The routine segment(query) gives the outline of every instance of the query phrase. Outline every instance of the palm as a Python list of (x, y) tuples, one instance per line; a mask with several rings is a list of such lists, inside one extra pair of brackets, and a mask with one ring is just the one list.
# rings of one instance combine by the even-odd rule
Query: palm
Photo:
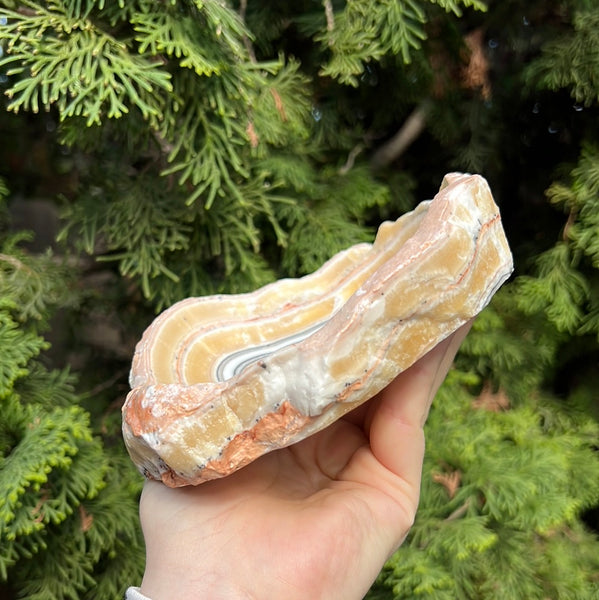
[[(148, 553), (144, 587), (151, 587), (153, 600), (163, 597), (195, 598), (194, 590), (211, 590), (209, 598), (233, 598), (362, 598), (390, 553), (401, 543), (412, 522), (417, 507), (424, 442), (422, 427), (430, 400), (442, 380), (465, 330), (452, 343), (448, 340), (399, 377), (375, 399), (323, 431), (291, 447), (267, 455), (229, 477), (194, 487), (173, 490), (152, 481), (145, 487), (140, 509)], [(168, 561), (173, 580), (155, 576)], [(175, 593), (172, 580), (185, 586)]]

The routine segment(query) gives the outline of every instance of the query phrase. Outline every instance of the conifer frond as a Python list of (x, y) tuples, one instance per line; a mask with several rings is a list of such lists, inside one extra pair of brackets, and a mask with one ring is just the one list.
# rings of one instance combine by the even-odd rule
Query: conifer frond
[(348, 173), (341, 173), (337, 170), (331, 173), (323, 172), (327, 177), (327, 186), (334, 190), (335, 201), (344, 207), (348, 216), (353, 220), (359, 222), (363, 220), (369, 209), (380, 208), (388, 204), (390, 193), (389, 187), (373, 179), (369, 166), (365, 164), (357, 164)]
[(69, 17), (83, 18), (87, 18), (94, 8), (99, 11), (103, 11), (107, 6), (114, 5), (113, 10), (116, 9), (121, 12), (125, 7), (127, 0), (118, 0), (115, 2), (106, 2), (106, 0), (55, 0), (47, 3), (50, 5), (55, 4), (64, 5), (64, 9)]
[(574, 332), (581, 322), (584, 314), (584, 305), (589, 297), (589, 284), (585, 277), (574, 268), (573, 260), (569, 246), (565, 243), (558, 243), (554, 247), (540, 255), (537, 259), (538, 277), (522, 277), (518, 279), (519, 304), (522, 310), (529, 314), (540, 311), (544, 311), (550, 321), (561, 331)]
[(443, 531), (440, 535), (432, 537), (429, 548), (434, 555), (453, 554), (456, 561), (471, 560), (474, 556), (485, 552), (498, 542), (498, 535), (489, 526), (491, 520), (488, 515), (467, 515), (460, 519), (446, 519), (438, 523), (438, 528)]
[[(109, 1), (105, 0), (57, 0), (64, 8), (68, 17), (108, 21), (112, 27), (118, 23), (125, 22), (134, 15), (141, 5), (146, 3), (142, 0), (139, 2), (129, 2), (126, 0)], [(174, 4), (177, 0), (167, 0), (170, 4)]]
[(264, 258), (257, 253), (248, 254), (244, 247), (235, 243), (229, 244), (228, 240), (225, 240), (225, 254), (229, 257), (226, 268), (228, 272), (226, 279), (226, 287), (224, 286), (220, 289), (226, 289), (233, 293), (243, 293), (252, 291), (267, 284), (272, 282), (276, 279), (274, 271)]
[[(103, 227), (110, 249), (120, 250), (115, 254), (105, 257), (111, 260), (118, 260), (121, 272), (125, 276), (137, 276), (141, 278), (143, 291), (149, 296), (150, 280), (160, 274), (176, 280), (178, 276), (168, 270), (163, 260), (165, 253), (182, 250), (187, 247), (190, 225), (185, 223), (186, 218), (177, 211), (172, 211), (173, 201), (152, 187), (152, 183), (141, 177), (123, 188), (119, 199), (109, 204), (106, 213), (106, 221)], [(137, 203), (131, 200), (137, 198)]]
[(379, 31), (384, 47), (393, 54), (400, 55), (405, 63), (409, 63), (411, 59), (411, 50), (417, 50), (421, 47), (421, 43), (426, 37), (423, 25), (426, 21), (426, 16), (421, 4), (415, 0), (407, 0), (400, 2), (386, 2), (386, 12)]
[(194, 0), (194, 2), (206, 17), (207, 22), (220, 40), (230, 49), (233, 54), (234, 59), (247, 58), (247, 52), (243, 44), (242, 40), (244, 36), (252, 38), (252, 34), (247, 29), (237, 12), (230, 7), (228, 3), (221, 0)]
[(84, 551), (85, 541), (81, 533), (81, 525), (79, 514), (75, 513), (63, 523), (60, 530), (54, 531), (47, 538), (47, 546), (43, 552), (37, 553), (33, 559), (25, 562), (18, 583), (22, 595), (29, 600), (78, 600), (86, 590), (93, 589), (95, 581), (92, 574), (94, 565), (92, 558)]
[(596, 552), (589, 554), (589, 549), (596, 545), (596, 539), (592, 533), (586, 530), (578, 523), (574, 522), (566, 531), (552, 531), (540, 538), (538, 543), (542, 549), (544, 558), (539, 570), (546, 589), (555, 590), (555, 597), (587, 598), (592, 599), (597, 596), (599, 588), (596, 582), (586, 580), (583, 565), (589, 565), (593, 572), (599, 572), (599, 559)]
[(380, 578), (387, 583), (394, 598), (407, 599), (417, 597), (416, 594), (424, 598), (444, 600), (455, 600), (459, 588), (450, 570), (426, 551), (425, 547), (406, 545), (402, 550), (391, 557), (382, 573)]
[[(571, 190), (573, 195), (570, 199), (571, 204), (570, 209), (573, 221), (565, 233), (573, 242), (574, 247), (590, 258), (594, 267), (599, 270), (599, 147), (587, 143), (582, 149), (578, 164), (572, 171), (572, 181)], [(548, 194), (553, 203), (558, 201), (551, 187)]]
[[(263, 178), (264, 184), (270, 188), (276, 189), (281, 187), (293, 190), (301, 196), (314, 197), (322, 194), (322, 184), (310, 158), (306, 153), (290, 153), (278, 152), (266, 156), (257, 163), (257, 170)], [(295, 211), (296, 203), (291, 201), (290, 211)], [(289, 223), (293, 221), (287, 219)]]
[(13, 313), (18, 321), (23, 322), (33, 318), (45, 326), (46, 316), (49, 308), (58, 305), (66, 306), (76, 304), (77, 297), (71, 285), (74, 273), (72, 268), (68, 268), (61, 259), (55, 258), (50, 250), (34, 257), (22, 250), (21, 244), (31, 239), (31, 234), (21, 232), (0, 240), (0, 288), (5, 299), (10, 298), (13, 303)]
[(43, 349), (47, 347), (46, 343), (32, 332), (24, 332), (11, 317), (4, 307), (0, 306), (0, 355), (2, 359), (0, 363), (0, 400), (10, 393), (16, 380), (28, 373), (25, 367), (31, 358), (35, 356)]
[(587, 312), (584, 321), (581, 326), (579, 332), (581, 334), (594, 334), (599, 341), (599, 284), (592, 282), (591, 287), (589, 303)]
[[(377, 61), (387, 54), (400, 56), (404, 63), (410, 63), (414, 52), (419, 50), (427, 35), (425, 29), (427, 18), (425, 3), (415, 0), (403, 0), (399, 1), (379, 0), (375, 2), (364, 0), (356, 0), (346, 4), (344, 10), (334, 13), (334, 19), (314, 37), (333, 53), (330, 60), (322, 69), (320, 74), (338, 79), (341, 83), (357, 86), (359, 77), (364, 71), (368, 62)], [(434, 4), (457, 15), (461, 13), (460, 5), (470, 6), (479, 10), (485, 10), (485, 4), (478, 0), (457, 1), (453, 0), (428, 0)]]
[(92, 198), (68, 208), (64, 213), (69, 217), (70, 227), (61, 233), (61, 237), (67, 237), (71, 228), (79, 231), (88, 251), (93, 251), (97, 234), (101, 230), (105, 236), (107, 250), (101, 260), (118, 260), (122, 275), (140, 278), (144, 293), (150, 298), (151, 280), (160, 275), (166, 275), (169, 279), (177, 280), (177, 275), (171, 272), (165, 264), (164, 257), (167, 253), (183, 250), (187, 247), (189, 234), (191, 230), (190, 216), (184, 209), (181, 198), (175, 194), (171, 194), (167, 186), (157, 186), (154, 179), (142, 174), (136, 177), (128, 177), (122, 173), (114, 173), (114, 178), (106, 183), (106, 189), (114, 200), (110, 203), (102, 197)]
[(34, 361), (27, 364), (27, 376), (19, 379), (16, 383), (14, 390), (18, 395), (22, 404), (37, 404), (47, 407), (66, 407), (78, 403), (78, 397), (75, 391), (76, 378), (68, 368), (60, 370), (49, 370), (39, 363)]
[(178, 186), (191, 185), (193, 189), (186, 201), (190, 205), (203, 196), (203, 204), (208, 210), (216, 199), (228, 194), (233, 196), (243, 203), (238, 184), (234, 176), (236, 172), (243, 177), (248, 175), (238, 150), (245, 145), (245, 125), (239, 121), (234, 114), (215, 116), (207, 112), (198, 113), (194, 108), (182, 115), (181, 124), (182, 130), (189, 132), (189, 137), (181, 138), (182, 142), (175, 144), (169, 158), (171, 166), (162, 171), (163, 175), (178, 174)]
[(358, 77), (363, 74), (367, 63), (373, 60), (379, 60), (384, 54), (384, 49), (379, 42), (374, 29), (357, 25), (345, 25), (345, 19), (338, 18), (339, 27), (334, 35), (328, 32), (316, 37), (317, 41), (327, 42), (333, 52), (330, 61), (321, 68), (320, 75), (337, 79), (341, 83), (357, 87), (359, 82)]
[[(187, 202), (190, 206), (200, 199), (206, 209), (210, 209), (216, 200), (221, 201), (226, 194), (234, 197), (241, 206), (247, 206), (242, 190), (245, 185), (251, 185), (251, 175), (246, 167), (247, 161), (248, 142), (256, 148), (258, 154), (266, 155), (269, 145), (283, 145), (293, 139), (306, 139), (308, 131), (309, 104), (305, 89), (306, 78), (299, 73), (297, 63), (291, 61), (284, 67), (281, 62), (262, 63), (256, 68), (230, 70), (208, 80), (189, 77), (186, 73), (179, 73), (174, 82), (181, 94), (199, 99), (179, 109), (164, 121), (167, 125), (160, 134), (169, 142), (168, 161), (172, 164), (161, 172), (164, 176), (177, 175), (179, 186), (190, 189)], [(249, 140), (248, 130), (251, 125), (255, 141)], [(271, 119), (273, 109), (278, 111), (279, 119)], [(187, 135), (179, 135), (182, 130)]]
[(599, 269), (599, 202), (595, 202), (593, 207), (590, 203), (584, 206), (579, 215), (579, 221), (574, 224), (569, 231), (569, 236), (572, 240), (575, 247), (579, 249), (590, 258), (593, 265), (596, 269)]
[(486, 2), (479, 0), (432, 0), (430, 1), (438, 5), (447, 12), (451, 12), (460, 17), (462, 13), (462, 7), (473, 8), (476, 10), (483, 11), (487, 11), (487, 6)]
[(577, 102), (589, 106), (599, 101), (598, 85), (599, 77), (599, 53), (597, 49), (599, 45), (599, 10), (594, 6), (574, 13), (572, 30), (546, 43), (540, 56), (525, 71), (525, 75), (528, 82), (541, 88), (556, 90), (565, 88), (569, 90), (571, 95)]
[(4, 200), (5, 197), (8, 196), (9, 191), (3, 178), (0, 177), (0, 201)]
[(301, 144), (300, 150), (306, 151), (310, 144), (309, 138), (313, 131), (314, 122), (311, 110), (313, 100), (310, 91), (310, 81), (300, 70), (300, 63), (294, 60), (290, 60), (279, 66), (277, 72), (271, 77), (252, 87), (254, 92), (249, 113), (249, 119), (254, 127), (257, 137), (255, 145), (258, 155), (265, 155), (268, 149), (264, 146), (273, 146), (279, 148)]
[[(585, 276), (585, 264), (577, 264), (587, 256), (593, 268), (599, 270), (599, 148), (593, 143), (585, 143), (582, 147), (579, 159), (566, 182), (556, 181), (548, 189), (546, 193), (551, 203), (564, 209), (568, 216), (563, 232), (563, 242), (559, 244), (562, 254), (566, 254), (568, 248), (572, 258), (569, 265), (567, 257), (560, 268), (570, 270), (569, 279), (573, 286), (573, 302), (579, 306), (578, 311), (571, 314), (572, 320), (569, 326), (573, 328), (578, 322), (580, 334), (592, 333), (599, 336), (599, 307), (594, 279)], [(545, 294), (552, 294), (545, 287)], [(537, 286), (544, 287), (541, 280)], [(539, 260), (545, 260), (542, 254)], [(573, 257), (578, 257), (576, 264)], [(565, 304), (562, 311), (567, 309)]]
[(576, 194), (572, 188), (560, 182), (553, 182), (547, 190), (546, 194), (552, 204), (562, 207), (566, 212), (577, 209), (577, 203)]
[(194, 98), (182, 106), (175, 106), (173, 111), (165, 115), (164, 126), (159, 133), (166, 142), (170, 166), (162, 171), (162, 175), (178, 174), (178, 185), (190, 190), (187, 202), (191, 205), (201, 198), (204, 206), (209, 208), (217, 198), (232, 194), (243, 206), (244, 202), (239, 187), (249, 176), (247, 160), (249, 114), (257, 91), (270, 87), (267, 73), (278, 70), (279, 65), (275, 63), (261, 64), (262, 70), (251, 68), (228, 70), (218, 77), (199, 78), (186, 71), (179, 71), (174, 78), (175, 87), (183, 97)]
[(311, 180), (313, 198), (319, 198), (308, 206), (302, 205), (291, 208), (280, 217), (287, 220), (287, 226), (291, 231), (282, 255), (281, 265), (286, 272), (294, 276), (303, 275), (314, 271), (334, 254), (348, 247), (361, 242), (371, 242), (374, 236), (374, 231), (364, 223), (364, 216), (371, 209), (386, 205), (389, 201), (389, 191), (386, 185), (378, 185), (373, 179), (368, 169), (362, 165), (358, 165), (345, 174), (340, 174), (337, 170), (327, 169)]
[(306, 210), (302, 222), (296, 224), (289, 236), (288, 243), (282, 258), (282, 265), (285, 271), (295, 276), (307, 274), (316, 270), (327, 260), (336, 253), (350, 246), (358, 243), (372, 240), (372, 231), (368, 228), (360, 225), (350, 220), (341, 218), (339, 206), (335, 206), (331, 203), (325, 202), (312, 206), (310, 210)]
[(0, 9), (0, 14), (6, 18), (7, 24), (0, 29), (0, 38), (8, 41), (6, 55), (0, 59), (0, 67), (9, 67), (7, 73), (15, 79), (6, 92), (11, 101), (8, 108), (16, 112), (22, 109), (37, 112), (41, 109), (49, 110), (55, 104), (62, 119), (74, 116), (85, 117), (88, 125), (99, 123), (105, 118), (118, 118), (127, 113), (133, 105), (151, 122), (157, 122), (161, 114), (162, 100), (153, 90), (171, 91), (170, 74), (162, 69), (159, 61), (132, 53), (125, 43), (100, 30), (90, 21), (68, 16), (60, 3), (53, 3), (50, 8), (30, 2), (27, 6), (31, 9), (25, 13)]
[[(39, 351), (48, 346), (36, 331), (47, 322), (56, 302), (68, 304), (68, 280), (46, 255), (28, 255), (18, 245), (27, 237), (18, 234), (0, 238), (0, 280), (2, 292), (0, 298), (0, 465), (0, 581), (7, 581), (25, 597), (47, 599), (81, 598), (84, 592), (97, 588), (94, 571), (101, 560), (125, 540), (134, 547), (127, 573), (140, 575), (142, 546), (136, 515), (136, 495), (140, 488), (125, 484), (126, 477), (121, 477), (107, 501), (124, 508), (128, 501), (130, 509), (128, 523), (120, 522), (120, 514), (107, 510), (103, 516), (90, 514), (100, 503), (107, 481), (111, 463), (99, 439), (92, 436), (89, 414), (79, 407), (79, 399), (74, 390), (74, 380), (67, 370), (50, 372), (35, 360)], [(124, 580), (117, 574), (102, 588), (123, 590)], [(32, 301), (40, 314), (26, 307)], [(49, 297), (38, 302), (37, 296), (47, 293)], [(52, 291), (60, 286), (64, 288), (60, 294)], [(32, 278), (36, 282), (32, 287), (27, 281)]]
[[(599, 194), (599, 146), (593, 142), (585, 142), (582, 146), (579, 160), (577, 165), (572, 171), (572, 175), (575, 190), (579, 191), (580, 187), (584, 186), (585, 192), (591, 196), (595, 196)], [(584, 205), (591, 199), (586, 197)]]
[[(88, 427), (88, 416), (80, 409), (75, 406), (67, 409), (56, 409), (46, 412), (32, 407), (28, 412), (28, 419), (21, 431), (17, 432), (19, 437), (13, 451), (3, 460), (3, 468), (0, 474), (0, 484), (3, 494), (0, 498), (0, 525), (2, 529), (2, 537), (7, 534), (7, 539), (13, 539), (25, 531), (11, 531), (11, 525), (22, 503), (21, 498), (30, 488), (37, 492), (48, 480), (48, 474), (54, 469), (68, 469), (72, 463), (72, 458), (78, 451), (78, 440), (90, 440), (91, 436)], [(17, 410), (14, 405), (5, 408)]]
[(14, 511), (14, 516), (0, 532), (3, 538), (9, 540), (19, 540), (34, 553), (43, 547), (40, 538), (44, 535), (43, 530), (59, 525), (74, 514), (83, 501), (95, 496), (104, 487), (107, 464), (100, 445), (97, 441), (80, 444), (78, 453), (70, 462), (52, 467), (47, 480), (41, 487), (27, 490), (20, 498), (18, 506)]
[(218, 75), (227, 65), (222, 50), (215, 37), (209, 34), (204, 36), (200, 46), (194, 38), (198, 35), (197, 16), (176, 14), (167, 9), (157, 13), (153, 11), (137, 12), (132, 19), (132, 23), (135, 30), (140, 53), (148, 52), (153, 55), (163, 54), (176, 57), (182, 67), (193, 69), (200, 76)]
[[(516, 320), (513, 315), (516, 286), (512, 284), (499, 292), (492, 303), (477, 317), (468, 336), (462, 346), (457, 363), (472, 370), (484, 380), (491, 380), (496, 388), (504, 389), (513, 403), (523, 403), (542, 383), (551, 368), (563, 336), (552, 327), (547, 325), (543, 314), (527, 312)], [(526, 319), (526, 327), (522, 324)]]

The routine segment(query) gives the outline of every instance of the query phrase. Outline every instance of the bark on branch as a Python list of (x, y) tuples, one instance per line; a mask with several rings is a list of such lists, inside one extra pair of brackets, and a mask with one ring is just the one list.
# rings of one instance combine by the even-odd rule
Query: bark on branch
[(417, 138), (424, 130), (432, 102), (427, 99), (417, 106), (409, 116), (395, 135), (379, 148), (373, 155), (371, 159), (371, 164), (376, 170), (387, 166), (399, 157)]

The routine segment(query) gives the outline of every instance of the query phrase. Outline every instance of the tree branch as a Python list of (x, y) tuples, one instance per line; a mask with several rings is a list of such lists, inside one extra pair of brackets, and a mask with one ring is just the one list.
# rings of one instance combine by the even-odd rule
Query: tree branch
[(0, 253), (0, 261), (5, 262), (9, 264), (16, 270), (22, 270), (32, 274), (34, 273), (32, 269), (15, 257), (13, 256), (2, 253)]
[(428, 98), (419, 104), (408, 117), (396, 134), (378, 149), (372, 156), (371, 163), (376, 170), (387, 166), (399, 157), (415, 140), (420, 135), (424, 129), (432, 103)]
[(364, 149), (363, 144), (359, 143), (354, 147), (348, 155), (346, 162), (343, 166), (339, 168), (338, 173), (341, 175), (345, 175), (353, 168), (355, 161), (357, 157)]
[(459, 507), (455, 510), (447, 517), (444, 520), (447, 522), (459, 519), (460, 518), (465, 515), (469, 508), (471, 504), (471, 498), (467, 498), (465, 502)]
[[(253, 46), (251, 41), (248, 36), (244, 34), (242, 37), (242, 40), (247, 52), (251, 62), (255, 64), (257, 60)], [(240, 0), (239, 14), (242, 21), (245, 25), (245, 20), (247, 8), (247, 0)]]

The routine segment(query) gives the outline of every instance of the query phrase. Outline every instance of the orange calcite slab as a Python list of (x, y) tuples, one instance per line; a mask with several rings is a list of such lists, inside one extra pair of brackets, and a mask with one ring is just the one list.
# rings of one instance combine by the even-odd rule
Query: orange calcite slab
[(132, 389), (123, 408), (123, 435), (131, 457), (141, 472), (170, 486), (194, 485), (232, 473), (267, 452), (293, 444), (325, 427), (366, 401), (446, 337), (480, 312), (513, 270), (512, 259), (499, 214), (486, 181), (478, 175), (447, 174), (438, 195), (396, 221), (383, 223), (373, 244), (358, 244), (336, 255), (313, 274), (297, 279), (283, 279), (249, 294), (184, 299), (164, 312), (149, 327), (136, 347), (130, 378)]

